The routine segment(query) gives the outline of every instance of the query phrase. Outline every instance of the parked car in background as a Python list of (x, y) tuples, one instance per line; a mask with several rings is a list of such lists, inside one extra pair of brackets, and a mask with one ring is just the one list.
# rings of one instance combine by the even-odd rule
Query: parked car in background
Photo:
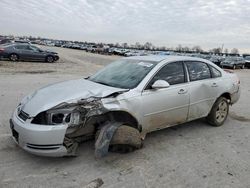
[(12, 61), (17, 61), (21, 60), (30, 61), (42, 61), (51, 63), (57, 61), (59, 58), (58, 54), (55, 52), (45, 50), (41, 49), (36, 46), (24, 43), (8, 43), (10, 44), (1, 45), (0, 48), (0, 59), (7, 58)]
[(250, 68), (250, 56), (247, 56), (244, 58), (245, 62), (245, 67)]
[(81, 47), (81, 45), (77, 44), (73, 44), (71, 48), (74, 49), (80, 49)]
[(217, 65), (218, 66), (220, 66), (222, 59), (216, 56), (212, 56), (209, 60), (210, 61)]
[(227, 58), (223, 61), (222, 61), (220, 65), (221, 65), (222, 69), (224, 67), (232, 68), (233, 69), (240, 68), (244, 69), (245, 67), (245, 62), (244, 58), (240, 57), (229, 57)]
[(86, 51), (88, 52), (92, 52), (92, 53), (96, 52), (97, 48), (97, 46), (95, 45), (89, 45), (88, 47), (87, 45)]
[(80, 142), (96, 137), (95, 149), (97, 154), (105, 154), (109, 151), (130, 151), (141, 147), (141, 143), (147, 133), (197, 119), (205, 117), (212, 126), (220, 126), (224, 123), (228, 115), (230, 105), (238, 101), (240, 94), (240, 82), (236, 74), (223, 70), (209, 61), (198, 58), (179, 56), (134, 56), (136, 57), (123, 58), (109, 65), (90, 77), (62, 82), (42, 88), (24, 98), (16, 108), (10, 121), (11, 132), (16, 143), (25, 150), (34, 154), (48, 156), (73, 156)]
[(85, 45), (80, 45), (80, 50), (86, 50), (87, 48), (87, 46)]

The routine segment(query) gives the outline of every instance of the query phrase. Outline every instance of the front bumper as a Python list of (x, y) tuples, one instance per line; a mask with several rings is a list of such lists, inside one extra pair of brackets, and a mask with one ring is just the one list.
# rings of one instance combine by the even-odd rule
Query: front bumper
[(54, 126), (44, 125), (33, 124), (31, 123), (25, 122), (17, 116), (17, 112), (16, 110), (13, 114), (12, 118), (10, 120), (10, 127), (12, 132), (12, 136), (14, 140), (20, 147), (29, 152), (33, 154), (43, 156), (58, 157), (67, 155), (67, 150), (63, 144), (64, 139), (66, 131), (68, 127), (67, 125), (58, 125)]

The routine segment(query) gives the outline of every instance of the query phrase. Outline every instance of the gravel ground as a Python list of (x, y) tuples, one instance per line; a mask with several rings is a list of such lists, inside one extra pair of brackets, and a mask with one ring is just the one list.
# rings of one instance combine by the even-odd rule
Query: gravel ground
[(62, 188), (75, 187), (103, 187), (176, 187), (180, 188), (185, 187), (212, 187), (235, 187), (250, 188), (250, 99), (250, 70), (235, 70), (242, 82), (242, 94), (239, 102), (230, 108), (230, 115), (222, 127), (215, 128), (208, 125), (202, 120), (195, 121), (156, 132), (147, 135), (143, 148), (134, 152), (125, 155), (111, 153), (106, 157), (98, 160), (94, 158), (94, 142), (90, 141), (82, 144), (79, 149), (79, 156), (74, 158), (45, 158), (32, 155), (17, 147), (12, 140), (8, 121), (15, 107), (23, 96), (45, 85), (60, 81), (78, 78), (90, 75), (111, 61), (120, 57), (114, 56), (106, 56), (87, 53), (82, 51), (59, 48), (52, 49), (58, 51), (61, 58), (58, 62), (53, 64), (20, 62), (14, 63), (6, 61), (0, 61), (0, 163), (0, 187), (58, 187)]

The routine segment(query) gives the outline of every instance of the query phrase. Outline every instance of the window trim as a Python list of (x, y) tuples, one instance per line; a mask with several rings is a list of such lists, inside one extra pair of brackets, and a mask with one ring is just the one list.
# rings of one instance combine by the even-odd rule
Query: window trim
[(168, 65), (172, 63), (178, 63), (180, 62), (182, 64), (184, 75), (184, 82), (182, 83), (170, 85), (171, 86), (169, 87), (178, 85), (183, 84), (185, 84), (189, 82), (187, 70), (186, 70), (184, 61), (172, 61), (173, 62), (168, 62), (162, 65), (151, 77), (145, 85), (143, 89), (143, 91), (148, 90), (153, 90), (150, 88), (148, 88), (150, 83), (157, 73), (163, 68)]
[[(208, 66), (210, 70), (212, 77), (213, 78), (218, 78), (222, 77), (222, 75), (221, 71), (216, 68), (213, 66), (209, 64), (208, 65)], [(220, 76), (216, 77), (215, 77), (213, 73), (212, 68), (213, 68), (219, 72), (220, 74)]]
[[(211, 69), (210, 68), (208, 63), (202, 61), (194, 60), (195, 61), (191, 60), (186, 60), (188, 61), (184, 61), (184, 63), (186, 67), (188, 74), (189, 82), (193, 82), (197, 81), (206, 80), (214, 78), (215, 77), (212, 77)], [(191, 80), (190, 75), (191, 75), (187, 65), (188, 62), (197, 62), (205, 64), (208, 68), (209, 69), (210, 77), (211, 78), (207, 78), (195, 80)]]
[[(29, 45), (20, 44), (22, 45), (18, 44), (20, 45), (15, 45), (14, 48), (18, 50), (28, 50), (27, 47)], [(22, 47), (20, 48), (17, 47)]]

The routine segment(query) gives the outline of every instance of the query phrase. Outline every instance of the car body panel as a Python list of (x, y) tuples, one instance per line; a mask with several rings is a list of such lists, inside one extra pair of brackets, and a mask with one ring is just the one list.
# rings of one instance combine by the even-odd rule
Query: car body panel
[(48, 56), (52, 56), (56, 62), (59, 58), (59, 57), (57, 53), (48, 51), (46, 50), (42, 50), (33, 45), (28, 44), (12, 43), (6, 46), (0, 46), (0, 48), (4, 49), (5, 50), (0, 52), (0, 56), (3, 58), (10, 58), (8, 57), (12, 54), (17, 54), (19, 58), (19, 60), (23, 60), (38, 61), (46, 61), (46, 59)]
[[(11, 128), (13, 132), (13, 130), (14, 130), (18, 132), (18, 139), (14, 138), (13, 138), (16, 143), (25, 150), (31, 153), (36, 154), (53, 157), (54, 156), (62, 156), (67, 155), (67, 151), (63, 144), (64, 139), (66, 131), (68, 127), (67, 125), (59, 125), (55, 126), (41, 125), (33, 124), (26, 122), (25, 123), (19, 118), (17, 114), (17, 110), (16, 109), (12, 116), (11, 120), (13, 124)], [(35, 145), (37, 145), (36, 149), (30, 148), (30, 144)], [(56, 149), (49, 149), (53, 145), (58, 147), (53, 147)], [(37, 149), (38, 145), (39, 146), (43, 149)]]
[[(141, 100), (143, 101), (141, 105), (143, 114), (143, 131), (148, 132), (155, 130), (161, 129), (175, 124), (179, 124), (184, 122), (187, 120), (189, 101), (189, 88), (187, 83), (183, 83), (185, 84), (180, 84), (172, 87), (154, 90), (146, 90), (142, 92), (142, 96), (140, 96)], [(183, 92), (181, 93), (181, 89)]]
[[(173, 56), (142, 56), (138, 57), (134, 56), (127, 59), (137, 59), (143, 61), (155, 61), (159, 63), (151, 70), (135, 88), (131, 89), (126, 89), (116, 88), (93, 82), (85, 79), (81, 79), (62, 82), (44, 87), (29, 95), (22, 100), (12, 117), (14, 128), (20, 135), (19, 145), (28, 151), (36, 154), (50, 156), (56, 156), (55, 149), (51, 150), (47, 148), (47, 150), (31, 150), (27, 148), (27, 144), (40, 145), (54, 145), (59, 144), (58, 152), (58, 156), (67, 155), (70, 153), (65, 153), (64, 140), (67, 134), (75, 133), (78, 137), (82, 133), (86, 134), (96, 129), (86, 124), (82, 124), (72, 128), (67, 127), (67, 123), (63, 124), (53, 125), (33, 124), (32, 121), (39, 113), (53, 109), (57, 110), (68, 105), (79, 105), (79, 107), (89, 109), (92, 115), (87, 117), (102, 117), (109, 112), (125, 112), (135, 119), (143, 139), (147, 133), (160, 129), (207, 116), (216, 100), (225, 93), (231, 95), (231, 104), (234, 104), (239, 99), (240, 93), (240, 86), (238, 77), (234, 74), (223, 70), (209, 61), (200, 58)], [(195, 81), (190, 82), (188, 76), (185, 83), (171, 85), (167, 88), (155, 89), (145, 89), (151, 79), (161, 68), (169, 63), (191, 61), (200, 61), (212, 66), (221, 72), (221, 77)], [(20, 109), (29, 115), (28, 120), (23, 121), (17, 116)], [(98, 108), (92, 107), (89, 100), (95, 98), (94, 103), (98, 104)], [(82, 122), (86, 123), (86, 119)]]
[[(64, 103), (74, 103), (80, 100), (86, 99), (92, 97), (102, 98), (112, 94), (112, 93), (126, 91), (126, 89), (115, 88), (96, 83), (89, 81), (85, 79), (79, 79), (75, 80), (72, 80), (50, 85), (39, 90), (33, 93), (29, 99), (29, 102), (23, 105), (22, 110), (29, 114), (31, 118), (35, 116), (40, 112), (44, 111)], [(40, 102), (42, 101), (46, 101), (46, 103)]]
[(231, 57), (226, 58), (225, 60), (221, 62), (220, 66), (222, 67), (226, 67), (233, 68), (234, 66), (237, 67), (241, 67), (245, 66), (245, 60), (243, 58), (239, 57), (233, 57), (235, 58)]

